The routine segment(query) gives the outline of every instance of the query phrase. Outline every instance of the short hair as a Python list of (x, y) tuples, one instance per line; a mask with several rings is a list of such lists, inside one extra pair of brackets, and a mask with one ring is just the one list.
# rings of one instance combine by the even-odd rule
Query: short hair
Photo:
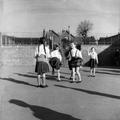
[(54, 44), (53, 46), (53, 50), (54, 50), (58, 49), (56, 48), (59, 47), (58, 44)]
[(91, 51), (92, 49), (96, 50), (95, 49), (94, 47), (91, 47)]
[(45, 42), (45, 37), (41, 37), (39, 41), (38, 40), (38, 44), (44, 44)]
[(78, 50), (81, 50), (81, 44), (77, 44), (76, 47)]

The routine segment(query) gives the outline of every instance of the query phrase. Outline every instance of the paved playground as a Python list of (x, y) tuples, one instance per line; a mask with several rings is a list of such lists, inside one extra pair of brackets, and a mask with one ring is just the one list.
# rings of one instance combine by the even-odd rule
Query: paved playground
[(0, 67), (0, 120), (120, 120), (120, 69), (112, 69), (98, 68), (97, 73), (95, 78), (88, 77), (89, 73), (89, 68), (83, 67), (81, 71), (82, 78), (83, 82), (81, 83), (70, 83), (69, 79), (70, 71), (66, 68), (62, 68), (61, 71), (62, 82), (57, 82), (56, 77), (54, 77), (49, 72), (47, 76), (47, 80), (48, 88), (37, 88), (36, 85), (37, 85), (36, 76), (34, 72), (34, 65), (25, 66), (19, 65), (21, 66), (4, 66), (4, 65)]

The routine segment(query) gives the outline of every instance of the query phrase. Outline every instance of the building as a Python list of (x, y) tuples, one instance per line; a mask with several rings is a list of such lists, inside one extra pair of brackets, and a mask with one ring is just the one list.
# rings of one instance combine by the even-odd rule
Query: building
[(98, 40), (98, 44), (111, 44), (116, 43), (114, 42), (120, 40), (120, 33), (118, 33), (118, 34), (113, 36), (107, 37), (102, 37)]
[(54, 44), (56, 44), (60, 45), (61, 43), (60, 37), (59, 34), (58, 35), (55, 31), (51, 30), (48, 30), (50, 31), (46, 32), (46, 37), (48, 40), (49, 46), (50, 44), (50, 49), (53, 49)]

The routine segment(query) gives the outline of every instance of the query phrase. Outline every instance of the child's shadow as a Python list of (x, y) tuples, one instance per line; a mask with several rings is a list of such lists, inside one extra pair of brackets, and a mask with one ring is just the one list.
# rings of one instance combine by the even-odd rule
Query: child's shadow
[[(58, 81), (57, 75), (46, 75), (46, 79), (49, 80), (54, 81)], [(64, 76), (59, 77), (61, 78), (61, 81), (68, 82), (69, 79)]]
[(60, 113), (56, 111), (52, 110), (51, 109), (39, 106), (33, 105), (28, 104), (20, 100), (14, 99), (13, 99), (9, 101), (11, 103), (17, 105), (21, 107), (29, 108), (33, 113), (33, 115), (37, 118), (41, 119), (42, 120), (81, 120), (76, 118), (75, 118), (70, 115), (64, 114), (65, 113)]

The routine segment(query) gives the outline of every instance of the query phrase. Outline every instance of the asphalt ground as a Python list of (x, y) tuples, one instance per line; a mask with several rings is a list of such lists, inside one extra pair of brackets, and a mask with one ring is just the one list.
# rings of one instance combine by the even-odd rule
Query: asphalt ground
[(81, 68), (82, 83), (70, 83), (69, 76), (70, 78), (70, 72), (68, 68), (61, 68), (61, 77), (62, 81), (57, 83), (57, 76), (52, 76), (50, 72), (47, 75), (47, 80), (48, 88), (36, 88), (37, 82), (36, 75), (34, 72), (34, 66), (32, 65), (25, 66), (21, 65), (12, 66), (8, 66), (1, 66), (0, 69), (0, 120), (120, 120), (120, 69), (100, 68), (97, 69), (96, 77), (88, 77), (89, 73), (89, 68), (85, 67)]

